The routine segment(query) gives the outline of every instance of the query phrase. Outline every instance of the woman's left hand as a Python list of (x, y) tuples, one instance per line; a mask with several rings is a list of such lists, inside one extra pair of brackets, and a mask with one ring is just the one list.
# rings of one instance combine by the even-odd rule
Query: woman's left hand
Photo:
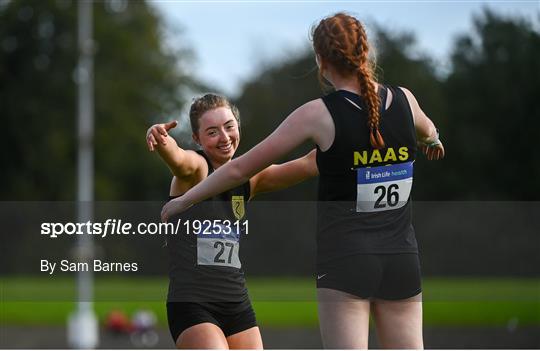
[(184, 196), (179, 197), (174, 199), (170, 201), (162, 208), (161, 215), (161, 220), (166, 223), (173, 216), (181, 213), (187, 210), (192, 205), (184, 201)]
[(445, 154), (445, 150), (443, 145), (441, 141), (438, 139), (436, 141), (428, 144), (422, 144), (421, 147), (422, 152), (425, 154), (428, 160), (438, 160), (444, 158)]

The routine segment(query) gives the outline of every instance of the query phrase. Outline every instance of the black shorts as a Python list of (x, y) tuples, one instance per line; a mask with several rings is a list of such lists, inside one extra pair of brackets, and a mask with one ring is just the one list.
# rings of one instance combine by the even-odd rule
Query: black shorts
[(251, 304), (245, 309), (238, 313), (237, 303), (231, 302), (200, 303), (186, 302), (167, 302), (167, 314), (169, 329), (175, 344), (180, 334), (185, 330), (195, 325), (206, 322), (214, 324), (220, 328), (226, 337), (257, 326), (255, 314)]
[(417, 295), (422, 292), (421, 283), (421, 272), (418, 254), (414, 253), (404, 254), (359, 254), (346, 257), (320, 266), (317, 270), (317, 288), (327, 288), (342, 291), (366, 299), (374, 299), (397, 300), (406, 299)]

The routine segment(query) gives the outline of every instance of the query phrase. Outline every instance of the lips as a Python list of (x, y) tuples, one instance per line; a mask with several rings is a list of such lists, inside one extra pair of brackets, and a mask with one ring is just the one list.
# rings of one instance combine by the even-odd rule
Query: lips
[(220, 146), (218, 146), (218, 149), (224, 152), (228, 152), (232, 150), (232, 143), (230, 143)]

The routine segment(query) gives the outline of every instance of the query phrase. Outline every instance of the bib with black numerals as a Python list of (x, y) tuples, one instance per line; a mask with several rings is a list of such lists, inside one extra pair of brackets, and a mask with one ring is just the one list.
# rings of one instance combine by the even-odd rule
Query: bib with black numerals
[(409, 198), (413, 181), (413, 162), (405, 162), (405, 163), (374, 167), (362, 168), (357, 169), (357, 201), (356, 212), (376, 212), (396, 209), (404, 206), (407, 202)]
[(241, 268), (241, 263), (239, 257), (239, 249), (240, 233), (236, 227), (216, 225), (212, 229), (210, 234), (204, 234), (204, 231), (197, 235), (197, 261), (198, 265), (206, 265), (223, 266)]

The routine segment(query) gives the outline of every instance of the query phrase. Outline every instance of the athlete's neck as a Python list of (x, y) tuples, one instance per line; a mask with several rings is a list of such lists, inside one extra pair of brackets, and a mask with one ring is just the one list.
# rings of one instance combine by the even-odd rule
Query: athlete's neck
[(223, 165), (230, 161), (230, 159), (227, 160), (223, 162), (219, 162), (211, 159), (210, 162), (212, 166), (214, 169), (215, 170), (216, 170)]
[[(336, 90), (344, 90), (352, 92), (358, 95), (361, 95), (361, 89), (356, 77), (341, 77), (337, 75), (331, 78), (333, 79), (330, 81)], [(370, 82), (374, 85), (376, 90), (378, 90), (378, 85), (375, 81)]]

